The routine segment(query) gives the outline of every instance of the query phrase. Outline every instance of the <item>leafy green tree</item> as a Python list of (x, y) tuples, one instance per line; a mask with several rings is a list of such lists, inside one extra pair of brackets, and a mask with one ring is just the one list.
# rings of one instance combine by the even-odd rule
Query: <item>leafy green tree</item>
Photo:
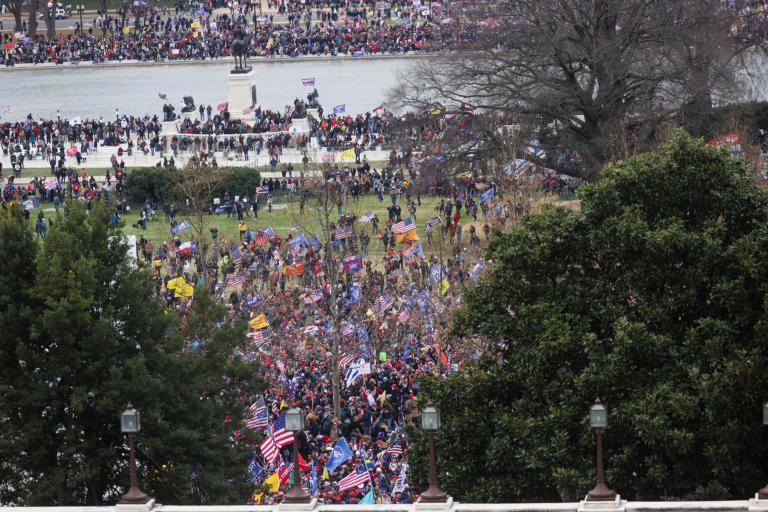
[[(2, 342), (3, 385), (0, 389), (0, 415), (3, 425), (0, 441), (0, 471), (15, 471), (21, 477), (2, 491), (8, 501), (21, 504), (50, 505), (114, 503), (127, 488), (127, 443), (119, 428), (118, 416), (129, 400), (143, 413), (142, 429), (138, 446), (139, 469), (145, 490), (164, 501), (179, 503), (241, 503), (247, 493), (246, 462), (250, 449), (246, 439), (235, 440), (234, 431), (241, 428), (242, 397), (252, 393), (256, 382), (250, 369), (231, 356), (244, 339), (244, 327), (230, 322), (224, 310), (199, 289), (192, 312), (182, 325), (154, 296), (152, 284), (145, 271), (131, 267), (118, 225), (111, 224), (107, 209), (98, 205), (89, 216), (81, 205), (72, 205), (49, 232), (36, 257), (29, 228), (15, 218), (0, 220), (0, 256), (19, 254), (12, 267), (18, 271), (14, 282), (9, 277), (0, 281), (0, 301), (14, 289), (26, 291), (17, 298), (15, 308), (28, 323)], [(0, 322), (9, 325), (13, 317), (0, 313)]]
[[(425, 381), (426, 395), (441, 406), (445, 425), (438, 437), (439, 469), (447, 490), (462, 501), (581, 500), (594, 483), (595, 438), (588, 425), (587, 409), (597, 396), (609, 405), (609, 427), (606, 433), (607, 481), (622, 497), (635, 500), (749, 498), (768, 475), (766, 433), (760, 423), (760, 409), (768, 388), (768, 315), (768, 269), (763, 261), (768, 247), (768, 195), (754, 186), (744, 162), (677, 131), (668, 145), (656, 153), (644, 154), (606, 168), (603, 181), (581, 189), (581, 209), (577, 213), (556, 207), (527, 218), (520, 228), (494, 237), (487, 252), (493, 265), (467, 296), (466, 306), (454, 317), (457, 334), (483, 337), (489, 345), (485, 356), (445, 382)], [(416, 474), (424, 477), (423, 457), (417, 457)]]
[[(25, 392), (19, 385), (23, 371), (16, 352), (18, 345), (29, 337), (29, 327), (34, 303), (30, 294), (31, 286), (35, 279), (36, 267), (36, 246), (30, 226), (23, 218), (19, 209), (9, 209), (0, 218), (0, 259), (3, 263), (0, 276), (0, 365), (2, 372), (0, 379), (0, 405)], [(0, 451), (3, 455), (0, 459), (0, 503), (9, 504), (13, 503), (16, 490), (22, 486), (25, 475), (19, 472), (18, 468), (22, 460), (22, 454), (19, 450), (19, 443), (25, 435), (24, 425), (11, 419), (4, 414), (0, 414)], [(8, 412), (0, 406), (0, 412)]]

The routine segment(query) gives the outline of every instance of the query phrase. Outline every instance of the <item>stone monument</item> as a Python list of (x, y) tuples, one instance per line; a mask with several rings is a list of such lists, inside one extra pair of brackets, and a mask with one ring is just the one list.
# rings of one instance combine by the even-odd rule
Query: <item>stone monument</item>
[(228, 92), (228, 109), (231, 119), (254, 122), (255, 117), (252, 113), (257, 101), (255, 83), (255, 73), (251, 67), (247, 65), (247, 59), (248, 47), (245, 30), (239, 25), (233, 32), (233, 39), (231, 43), (232, 53), (235, 59), (235, 67), (231, 70), (227, 80)]

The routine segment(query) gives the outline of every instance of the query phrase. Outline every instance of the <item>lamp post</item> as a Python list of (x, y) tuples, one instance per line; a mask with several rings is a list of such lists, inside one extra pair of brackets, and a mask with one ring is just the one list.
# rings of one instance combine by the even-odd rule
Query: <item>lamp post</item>
[(427, 434), (429, 438), (429, 487), (421, 496), (419, 501), (423, 503), (443, 503), (447, 502), (448, 498), (447, 494), (440, 488), (437, 482), (436, 461), (434, 438), (435, 433), (440, 427), (440, 412), (432, 403), (428, 403), (421, 411), (421, 427)]
[(295, 504), (300, 503), (310, 503), (311, 499), (310, 495), (303, 489), (299, 464), (299, 440), (298, 433), (304, 429), (304, 416), (300, 409), (296, 408), (290, 408), (285, 415), (285, 429), (294, 433), (293, 453), (294, 477), (293, 485), (289, 492), (284, 496), (283, 503)]
[(80, 4), (76, 6), (77, 11), (79, 15), (80, 23), (79, 28), (81, 34), (82, 32), (84, 27), (83, 26), (83, 16), (85, 8), (84, 5)]
[(128, 492), (123, 495), (119, 503), (131, 505), (146, 504), (151, 499), (139, 489), (136, 468), (134, 440), (135, 434), (140, 431), (140, 413), (129, 403), (126, 409), (121, 415), (121, 431), (128, 434), (130, 451), (129, 463), (130, 467), (130, 487)]
[(616, 499), (616, 493), (608, 487), (605, 482), (603, 462), (603, 432), (607, 425), (607, 409), (598, 398), (591, 407), (589, 412), (590, 426), (596, 431), (597, 441), (596, 474), (596, 478), (597, 482), (594, 488), (587, 493), (587, 501), (612, 501)]
[[(762, 410), (762, 422), (763, 426), (768, 426), (768, 401), (763, 403)], [(757, 499), (762, 500), (768, 500), (768, 484), (760, 489), (757, 493)]]

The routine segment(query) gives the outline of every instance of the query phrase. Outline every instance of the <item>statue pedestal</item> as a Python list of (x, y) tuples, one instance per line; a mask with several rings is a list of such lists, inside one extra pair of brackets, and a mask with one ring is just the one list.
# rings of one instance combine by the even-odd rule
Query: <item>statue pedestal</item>
[(161, 127), (161, 135), (166, 136), (175, 134), (177, 131), (176, 121), (163, 121)]
[(291, 126), (289, 131), (292, 133), (308, 133), (310, 130), (310, 124), (309, 119), (305, 118), (299, 119), (291, 119)]
[(307, 108), (307, 115), (319, 122), (320, 121), (319, 110), (317, 109), (311, 108)]
[(244, 73), (242, 69), (237, 72), (231, 72), (227, 77), (228, 103), (228, 109), (231, 119), (239, 120), (244, 118), (253, 119), (253, 115), (249, 114), (244, 114), (243, 111), (253, 106), (256, 103), (255, 90), (252, 94), (252, 87), (255, 82), (255, 71), (246, 69)]
[(190, 112), (181, 112), (178, 117), (178, 121), (182, 121), (186, 119), (188, 119), (193, 122), (194, 122), (197, 116), (197, 111), (192, 111)]

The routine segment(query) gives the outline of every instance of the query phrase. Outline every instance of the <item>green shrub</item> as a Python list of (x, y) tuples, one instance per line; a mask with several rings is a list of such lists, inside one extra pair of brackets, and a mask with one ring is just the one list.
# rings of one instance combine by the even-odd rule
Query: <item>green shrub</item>
[(138, 203), (142, 203), (146, 197), (151, 197), (157, 202), (171, 201), (174, 200), (174, 191), (170, 179), (170, 170), (163, 167), (148, 167), (129, 170), (125, 185), (125, 195), (129, 202)]
[[(173, 170), (161, 167), (148, 167), (129, 170), (125, 185), (125, 195), (129, 202), (142, 203), (149, 196), (159, 203), (179, 200), (172, 184), (172, 176)], [(225, 192), (229, 192), (230, 196), (252, 195), (261, 182), (260, 172), (252, 168), (242, 167), (227, 168), (230, 173), (227, 179), (218, 186), (214, 196), (223, 197)]]
[(225, 192), (229, 192), (230, 196), (233, 197), (237, 195), (242, 196), (246, 195), (250, 196), (261, 183), (260, 172), (252, 168), (244, 167), (233, 167), (227, 169), (231, 172), (228, 178), (220, 186), (216, 188), (215, 195), (219, 197), (223, 197)]

